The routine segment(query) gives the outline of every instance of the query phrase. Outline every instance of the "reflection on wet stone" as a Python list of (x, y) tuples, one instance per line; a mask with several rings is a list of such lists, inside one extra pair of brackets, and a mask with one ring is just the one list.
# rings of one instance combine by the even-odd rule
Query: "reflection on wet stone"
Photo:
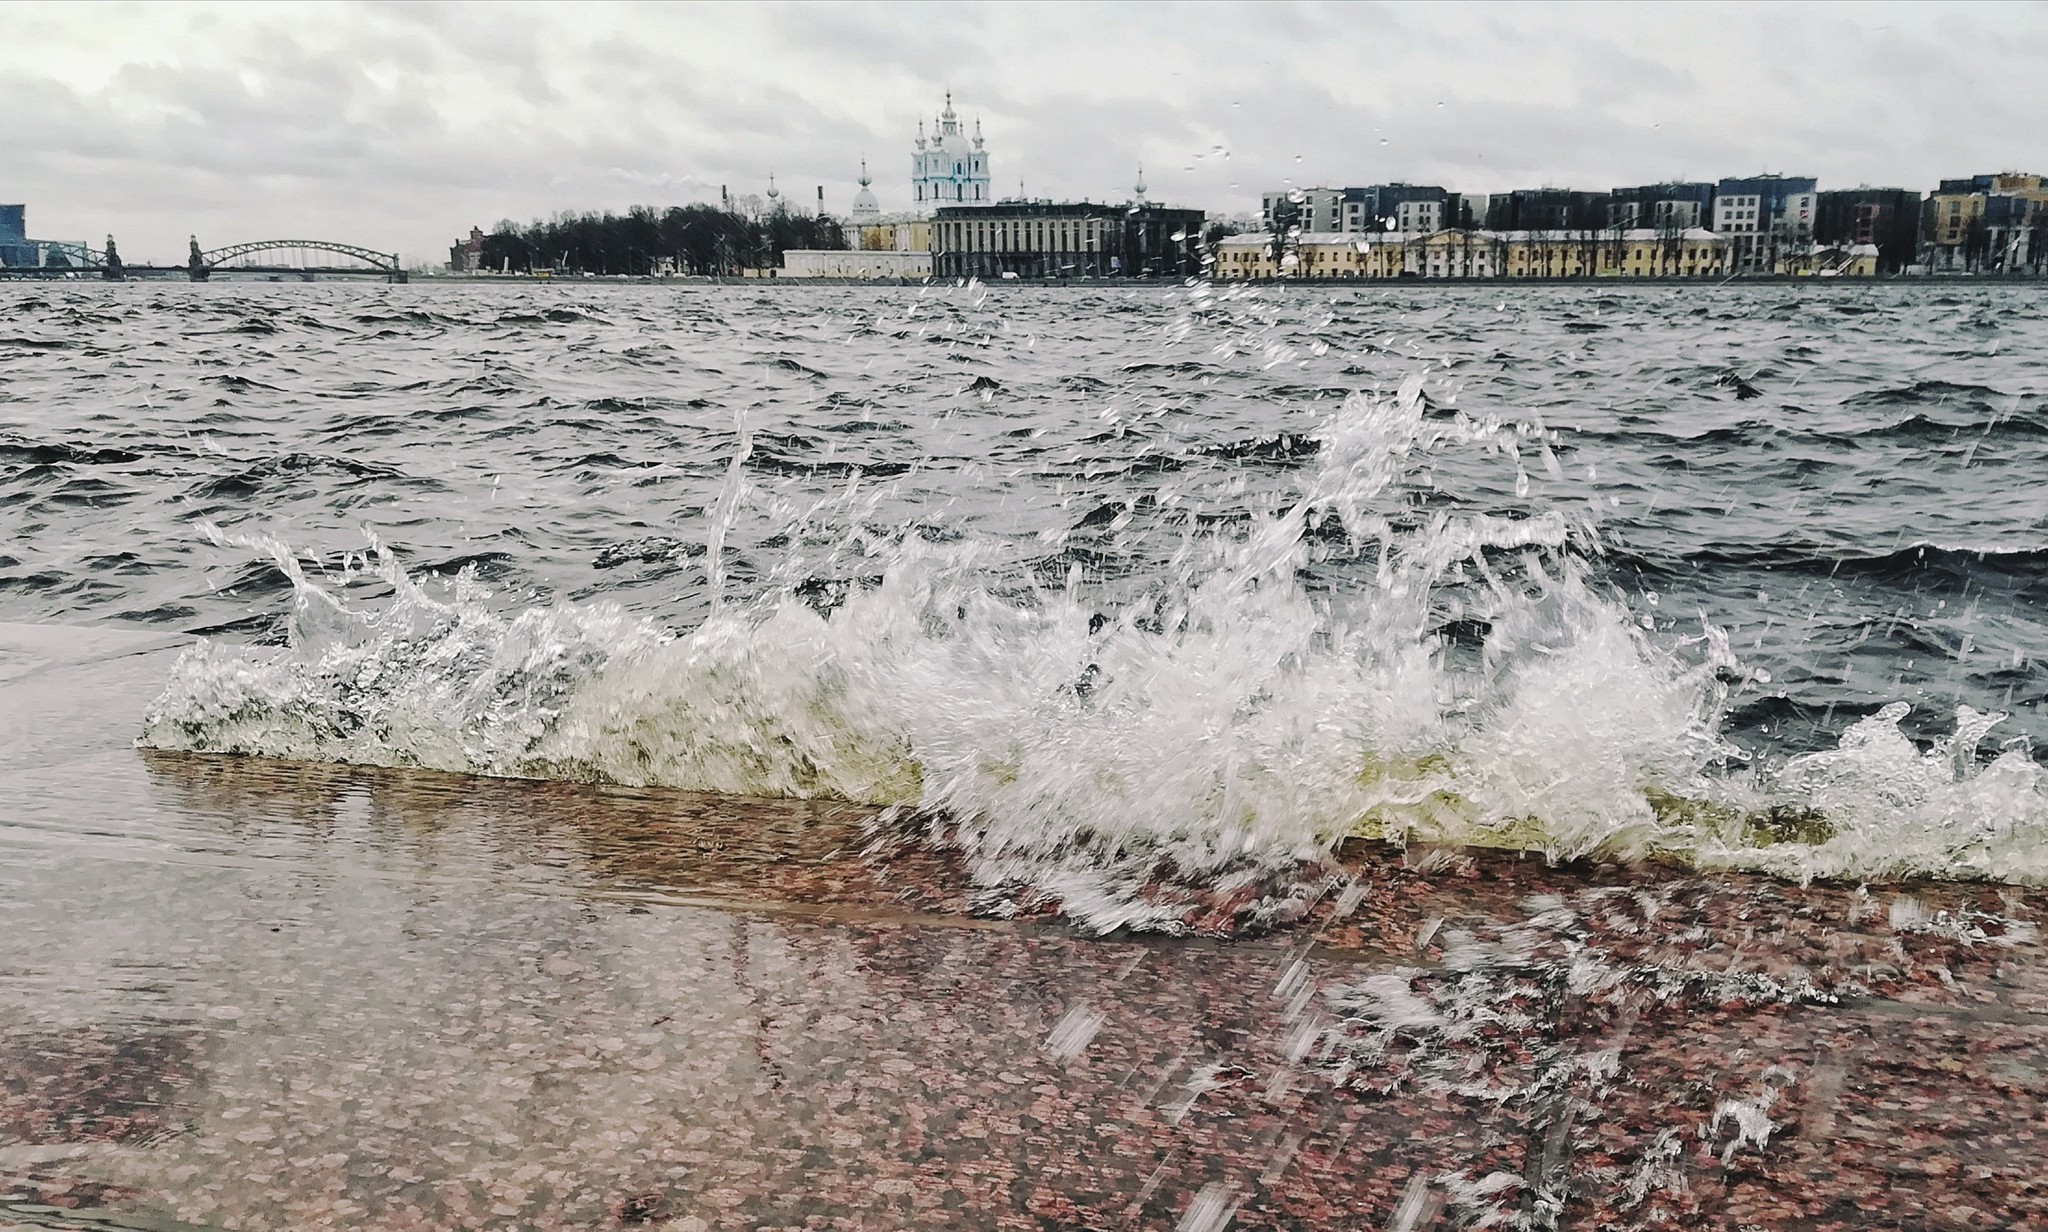
[(180, 850), (138, 861), (104, 849), (95, 891), (8, 869), (0, 1067), (0, 1225), (96, 1208), (160, 1215), (197, 1228), (702, 1227), (1856, 1227), (1906, 1211), (1930, 1228), (2048, 1219), (2034, 1173), (2048, 1103), (2048, 988), (2029, 927), (2043, 905), (2036, 893), (1950, 885), (1901, 894), (1539, 862), (1506, 854), (1351, 851), (1356, 881), (1294, 928), (1238, 943), (1078, 935), (1053, 922), (969, 919), (962, 870), (873, 842), (857, 808), (150, 753), (134, 800), (110, 777), (79, 792), (172, 819)]

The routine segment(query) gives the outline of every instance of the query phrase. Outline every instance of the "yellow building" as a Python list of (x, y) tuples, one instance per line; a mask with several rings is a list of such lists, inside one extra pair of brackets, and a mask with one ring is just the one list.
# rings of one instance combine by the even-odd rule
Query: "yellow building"
[(896, 221), (880, 221), (857, 224), (857, 242), (849, 246), (860, 250), (876, 252), (887, 251), (929, 253), (931, 249), (931, 221), (924, 219)]
[(1213, 278), (1231, 280), (1257, 280), (1277, 277), (1279, 271), (1273, 255), (1273, 236), (1266, 233), (1252, 233), (1224, 237), (1216, 245), (1211, 273)]
[(1213, 274), (1220, 279), (1385, 280), (1416, 277), (1437, 280), (1488, 280), (1506, 278), (1681, 277), (1722, 278), (1733, 270), (1728, 237), (1697, 228), (1673, 232), (1652, 229), (1582, 232), (1444, 230), (1428, 234), (1309, 233), (1299, 236), (1279, 262), (1275, 260), (1273, 236), (1264, 233), (1227, 237), (1217, 247)]
[[(1298, 264), (1289, 276), (1313, 280), (1370, 278), (1398, 276), (1401, 265), (1400, 245), (1373, 241), (1376, 237), (1346, 233), (1306, 233), (1299, 237), (1295, 247)], [(1386, 272), (1390, 259), (1393, 264), (1393, 273)]]
[(1410, 259), (1409, 266), (1419, 276), (1440, 279), (1493, 278), (1500, 276), (1506, 249), (1494, 232), (1449, 230), (1436, 232), (1406, 244)]
[(1226, 237), (1217, 245), (1213, 277), (1224, 279), (1268, 279), (1282, 277), (1316, 281), (1397, 278), (1408, 268), (1407, 237), (1350, 233), (1304, 233), (1289, 243), (1284, 257), (1276, 261), (1274, 236), (1266, 232)]
[(1674, 232), (1645, 229), (1622, 232), (1609, 245), (1601, 273), (1610, 276), (1633, 277), (1722, 277), (1732, 272), (1732, 255), (1729, 237), (1702, 229), (1695, 228)]
[(1938, 193), (1932, 197), (1930, 205), (1931, 239), (1934, 244), (1944, 247), (1957, 247), (1964, 243), (1972, 224), (1984, 215), (1988, 194), (1972, 192), (1968, 193)]

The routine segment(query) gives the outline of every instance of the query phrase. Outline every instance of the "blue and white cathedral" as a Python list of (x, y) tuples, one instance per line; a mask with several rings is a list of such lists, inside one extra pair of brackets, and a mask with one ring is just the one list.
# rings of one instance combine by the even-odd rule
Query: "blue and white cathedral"
[(989, 167), (978, 118), (972, 140), (966, 138), (947, 91), (945, 108), (937, 117), (931, 137), (927, 140), (921, 119), (913, 155), (913, 183), (915, 207), (921, 212), (945, 205), (991, 203)]

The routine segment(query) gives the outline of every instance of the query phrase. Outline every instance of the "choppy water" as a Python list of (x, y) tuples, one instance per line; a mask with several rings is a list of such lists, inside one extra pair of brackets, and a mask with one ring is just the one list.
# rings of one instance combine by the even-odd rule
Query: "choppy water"
[(915, 805), (975, 851), (982, 879), (1045, 884), (1096, 924), (1143, 923), (1162, 867), (1210, 881), (1293, 868), (1349, 833), (1509, 843), (1560, 854), (1660, 851), (1798, 875), (1919, 873), (2048, 878), (2048, 793), (2038, 744), (2048, 731), (2048, 298), (2039, 289), (1874, 286), (1218, 290), (177, 286), (0, 288), (0, 619), (125, 622), (208, 634), (156, 707), (145, 739), (158, 745)]

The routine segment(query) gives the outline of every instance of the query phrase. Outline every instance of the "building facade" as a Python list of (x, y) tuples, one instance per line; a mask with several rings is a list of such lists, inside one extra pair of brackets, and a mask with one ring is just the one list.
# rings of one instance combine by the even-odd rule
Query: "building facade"
[(1621, 278), (1725, 278), (1731, 270), (1732, 246), (1729, 237), (1699, 228), (1680, 230), (1642, 228), (1609, 232), (1549, 230), (1504, 231), (1448, 229), (1426, 234), (1301, 233), (1288, 241), (1266, 232), (1223, 238), (1214, 255), (1214, 276), (1223, 280), (1294, 279), (1311, 280), (1427, 278), (1449, 280)]
[(1305, 234), (1364, 234), (1394, 232), (1429, 233), (1447, 228), (1474, 224), (1461, 213), (1461, 198), (1439, 186), (1398, 183), (1339, 188), (1322, 187), (1268, 192), (1262, 195), (1262, 226), (1277, 235), (1295, 231)]
[(2048, 177), (2029, 173), (2005, 172), (1942, 181), (1923, 209), (1923, 228), (1930, 267), (1943, 272), (2040, 272), (2048, 261)]
[(928, 140), (921, 120), (913, 152), (913, 198), (917, 209), (927, 211), (945, 206), (986, 204), (991, 202), (989, 161), (978, 119), (971, 139), (965, 136), (948, 91), (944, 110), (937, 117)]
[(926, 251), (868, 250), (792, 250), (784, 251), (778, 276), (788, 278), (823, 278), (869, 280), (924, 280), (932, 275), (932, 256)]
[(450, 247), (448, 270), (454, 273), (475, 273), (480, 271), (486, 237), (479, 227), (473, 226), (469, 236)]
[(862, 251), (887, 251), (929, 253), (931, 249), (932, 220), (911, 216), (885, 216), (866, 223), (848, 225), (848, 249)]
[(1813, 242), (1819, 210), (1815, 178), (1768, 174), (1752, 177), (1723, 179), (1716, 184), (1713, 231), (1730, 236), (1736, 271), (1743, 273), (1771, 273), (1782, 255), (1803, 250)]
[(1189, 277), (1200, 275), (1204, 212), (1143, 203), (1128, 205), (1011, 201), (985, 206), (940, 207), (932, 223), (931, 251), (934, 275), (944, 278)]
[(1863, 186), (1854, 189), (1818, 191), (1814, 243), (1830, 248), (1872, 246), (1877, 252), (1878, 272), (1894, 275), (1917, 262), (1922, 204), (1920, 193), (1900, 189)]
[(1706, 228), (1712, 224), (1715, 185), (1707, 182), (1668, 182), (1657, 184), (1613, 188), (1608, 195), (1607, 226), (1621, 229), (1667, 229), (1682, 230)]
[(1592, 232), (1608, 228), (1608, 194), (1559, 188), (1515, 190), (1490, 196), (1484, 225), (1485, 229), (1497, 231), (1569, 232)]
[(25, 204), (0, 204), (0, 267), (33, 267), (40, 264), (40, 248), (27, 239), (25, 227)]
[(1352, 224), (1358, 216), (1355, 194), (1360, 190), (1323, 187), (1274, 191), (1262, 193), (1262, 218), (1265, 229), (1277, 234), (1297, 230), (1303, 233), (1334, 233), (1365, 229)]

